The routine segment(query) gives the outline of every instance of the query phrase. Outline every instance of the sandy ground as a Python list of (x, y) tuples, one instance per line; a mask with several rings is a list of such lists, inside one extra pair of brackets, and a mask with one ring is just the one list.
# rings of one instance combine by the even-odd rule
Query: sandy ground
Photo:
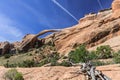
[[(79, 70), (79, 67), (65, 67), (57, 66), (55, 67), (43, 67), (27, 68), (16, 68), (20, 73), (21, 71), (23, 75), (25, 80), (84, 80), (85, 76), (81, 74), (80, 73), (79, 75), (75, 73)], [(120, 64), (116, 64), (114, 65), (110, 65), (97, 67), (97, 70), (103, 71), (102, 72), (113, 80), (119, 80), (120, 74)], [(0, 67), (0, 80), (4, 80), (3, 77), (4, 73), (11, 68), (8, 68)]]

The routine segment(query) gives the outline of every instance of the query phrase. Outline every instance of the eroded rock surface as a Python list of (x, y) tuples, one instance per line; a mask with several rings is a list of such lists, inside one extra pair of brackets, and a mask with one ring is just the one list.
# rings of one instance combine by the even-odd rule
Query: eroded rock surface
[[(115, 37), (120, 36), (120, 0), (114, 0), (112, 4), (112, 8), (99, 11), (97, 14), (93, 13), (86, 15), (82, 18), (80, 19), (78, 24), (68, 28), (63, 29), (58, 32), (55, 31), (57, 30), (45, 30), (37, 34), (29, 34), (25, 36), (21, 42), (17, 43), (14, 44), (15, 49), (18, 48), (20, 50), (26, 51), (30, 49), (31, 48), (35, 47), (36, 43), (40, 46), (42, 43), (46, 43), (50, 41), (53, 41), (58, 52), (62, 54), (66, 54), (70, 52), (71, 50), (75, 49), (78, 45), (82, 44), (86, 44), (87, 46), (87, 48), (91, 48), (101, 44)], [(48, 32), (57, 32), (51, 35), (50, 35), (43, 39), (42, 40), (38, 38), (41, 35)], [(114, 45), (108, 44), (112, 47)], [(120, 48), (116, 47), (118, 48), (117, 50), (120, 49)], [(116, 50), (116, 48), (112, 48), (114, 49)]]
[(44, 43), (44, 39), (39, 39), (38, 37), (48, 32), (56, 32), (60, 30), (45, 30), (43, 31), (39, 32), (41, 33), (35, 34), (29, 34), (25, 35), (21, 42), (17, 42), (19, 41), (12, 43), (10, 43), (6, 41), (7, 42), (1, 42), (0, 45), (0, 54), (12, 53), (10, 52), (15, 53), (16, 53), (17, 49), (18, 51), (22, 51), (25, 52), (32, 48), (35, 48), (36, 45), (40, 46), (39, 47), (43, 45)]
[(120, 16), (120, 0), (114, 0), (112, 4), (113, 16), (114, 18), (115, 16), (115, 18)]
[[(37, 68), (39, 67), (33, 68), (17, 68), (17, 69), (20, 73), (21, 71), (25, 80), (85, 80), (85, 76), (82, 74), (77, 74), (77, 71), (81, 70), (80, 69), (79, 65), (78, 67), (62, 67), (59, 66), (55, 67), (41, 67)], [(96, 67), (98, 68), (96, 69), (101, 71), (107, 76), (113, 80), (118, 80), (120, 75), (120, 67), (119, 67), (120, 65), (118, 64), (116, 65), (111, 65)], [(4, 80), (3, 78), (4, 74), (9, 68), (0, 67), (0, 80)]]
[(11, 44), (10, 43), (6, 41), (7, 42), (1, 42), (0, 45), (0, 54), (5, 54), (9, 53), (11, 48)]
[[(96, 46), (103, 43), (108, 40), (118, 36), (120, 35), (120, 0), (114, 0), (112, 4), (112, 8), (103, 10), (97, 13), (98, 14), (91, 13), (80, 19), (78, 24), (72, 27), (63, 29), (62, 31), (54, 34), (55, 37), (54, 38), (56, 47), (59, 53), (66, 54), (68, 53), (76, 47), (81, 44), (86, 44), (87, 46), (87, 48), (95, 47)], [(51, 35), (46, 38), (46, 39), (50, 39), (52, 35)], [(112, 47), (114, 45), (108, 44)], [(116, 50), (115, 46), (113, 49)]]

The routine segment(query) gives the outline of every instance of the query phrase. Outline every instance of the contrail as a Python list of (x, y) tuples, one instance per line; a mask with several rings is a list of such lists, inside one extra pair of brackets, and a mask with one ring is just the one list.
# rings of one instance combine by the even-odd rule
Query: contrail
[(52, 0), (52, 2), (53, 2), (63, 10), (68, 14), (76, 21), (79, 23), (78, 19), (73, 15), (66, 9), (60, 4), (55, 0)]
[(97, 1), (101, 9), (103, 9), (103, 7), (100, 1), (98, 0)]

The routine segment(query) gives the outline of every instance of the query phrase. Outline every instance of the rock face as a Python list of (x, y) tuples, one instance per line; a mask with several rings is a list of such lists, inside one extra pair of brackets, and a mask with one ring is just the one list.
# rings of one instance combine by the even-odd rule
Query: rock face
[[(56, 36), (54, 38), (54, 42), (59, 53), (66, 54), (72, 50), (77, 46), (81, 44), (86, 44), (88, 49), (89, 48), (94, 47), (107, 41), (116, 37), (120, 36), (120, 0), (114, 0), (112, 4), (112, 9), (108, 9), (104, 10), (101, 11), (96, 14), (92, 13), (87, 15), (81, 19), (80, 19), (78, 24), (72, 27), (63, 29), (62, 31), (54, 34), (53, 36)], [(112, 47), (117, 46), (117, 44), (111, 45), (111, 41), (108, 45), (110, 45)], [(51, 38), (52, 36), (53, 35), (51, 35), (46, 38), (47, 40)], [(117, 50), (119, 50), (120, 48), (117, 47)], [(116, 51), (116, 48), (112, 48), (115, 49)], [(113, 42), (116, 43), (118, 42)]]
[(5, 54), (10, 52), (10, 50), (11, 46), (9, 42), (1, 42), (0, 45), (0, 54)]
[[(92, 13), (89, 14), (84, 16), (84, 17), (80, 19), (78, 24), (72, 27), (66, 28), (59, 31), (60, 32), (56, 32), (57, 30), (45, 30), (37, 34), (29, 34), (25, 36), (21, 42), (13, 43), (14, 47), (15, 50), (16, 48), (23, 51), (27, 51), (31, 48), (35, 47), (36, 43), (37, 44), (40, 46), (43, 42), (45, 43), (51, 41), (53, 41), (58, 52), (62, 54), (66, 54), (70, 52), (71, 50), (75, 49), (78, 45), (82, 44), (86, 44), (88, 49), (99, 45), (104, 43), (104, 45), (106, 44), (111, 46), (114, 50), (119, 50), (120, 48), (120, 46), (117, 44), (116, 43), (119, 42), (120, 30), (120, 0), (114, 0), (112, 4), (112, 8), (110, 9), (106, 9), (101, 11), (96, 14)], [(39, 36), (48, 32), (55, 32), (57, 33), (52, 34), (48, 36), (43, 39), (38, 39)], [(1, 54), (3, 53), (1, 48), (0, 50)], [(115, 42), (113, 45), (112, 43)], [(116, 38), (118, 40), (115, 40)], [(111, 42), (109, 41), (113, 41), (113, 42)]]
[(113, 16), (114, 18), (115, 16), (115, 18), (120, 16), (120, 0), (114, 0), (112, 4)]

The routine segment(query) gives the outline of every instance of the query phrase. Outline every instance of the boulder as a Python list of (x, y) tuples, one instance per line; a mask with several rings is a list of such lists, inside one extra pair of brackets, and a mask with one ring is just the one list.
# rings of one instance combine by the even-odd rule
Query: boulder
[(0, 45), (0, 54), (5, 54), (10, 52), (11, 44), (10, 43), (6, 41), (7, 42), (1, 42)]

